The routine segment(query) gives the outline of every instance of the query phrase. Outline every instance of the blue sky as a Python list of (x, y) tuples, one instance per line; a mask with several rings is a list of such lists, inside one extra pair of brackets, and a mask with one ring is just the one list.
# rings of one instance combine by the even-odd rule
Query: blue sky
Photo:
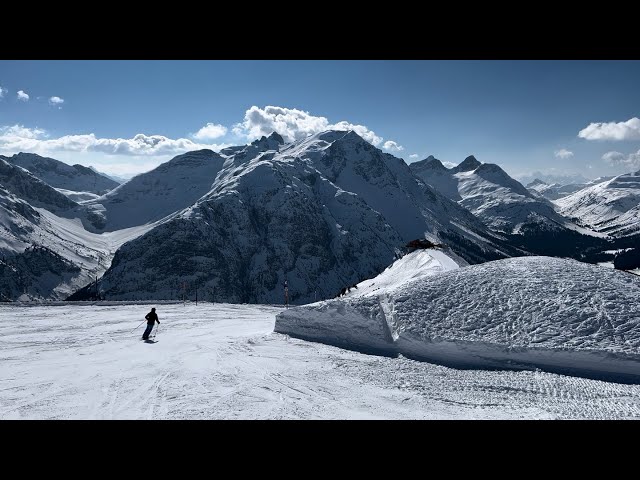
[(375, 145), (410, 162), (433, 155), (445, 162), (458, 163), (472, 153), (482, 162), (496, 163), (518, 178), (535, 172), (582, 175), (588, 178), (640, 170), (640, 61), (0, 61), (0, 66), (0, 153), (7, 155), (21, 151), (32, 151), (71, 163), (94, 165), (105, 172), (129, 176), (149, 169), (186, 150), (209, 145), (214, 149), (231, 144), (242, 144), (273, 128), (291, 140), (324, 128), (354, 128)]

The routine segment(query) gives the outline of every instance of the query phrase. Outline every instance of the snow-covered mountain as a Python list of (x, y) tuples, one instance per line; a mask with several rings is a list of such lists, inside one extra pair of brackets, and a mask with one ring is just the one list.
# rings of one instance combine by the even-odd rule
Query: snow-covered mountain
[(129, 179), (129, 178), (124, 177), (112, 174), (107, 174), (103, 172), (102, 172), (93, 166), (88, 166), (91, 170), (120, 184), (126, 183)]
[(549, 184), (537, 179), (525, 186), (532, 193), (536, 193), (541, 195), (548, 200), (555, 200), (571, 194), (585, 187), (588, 184), (576, 184), (562, 185), (557, 183)]
[(24, 169), (16, 166), (0, 158), (0, 184), (5, 189), (5, 194), (10, 193), (36, 207), (46, 208), (53, 212), (60, 212), (75, 208), (79, 205), (67, 197)]
[[(367, 352), (404, 356), (457, 367), (470, 368), (529, 369), (539, 368), (568, 374), (635, 382), (640, 381), (640, 278), (631, 274), (571, 260), (546, 257), (520, 257), (457, 268), (452, 260), (443, 260), (434, 256), (431, 261), (441, 267), (409, 281), (388, 282), (389, 272), (384, 272), (373, 282), (382, 284), (378, 290), (290, 309), (277, 315), (274, 331), (301, 338)], [(428, 251), (413, 253), (396, 262), (390, 271), (397, 268), (410, 274), (419, 270)]]
[(210, 190), (218, 172), (222, 169), (225, 158), (210, 150), (199, 150), (180, 155), (150, 171), (136, 176), (99, 198), (83, 203), (93, 213), (86, 227), (98, 231), (113, 231), (151, 223), (162, 219), (192, 205)]
[(442, 164), (441, 161), (430, 155), (424, 160), (412, 163), (409, 165), (414, 174), (425, 181), (447, 197), (457, 202), (462, 199), (458, 191), (458, 180), (453, 176), (453, 172)]
[(24, 169), (0, 159), (0, 254), (2, 259), (0, 265), (0, 298), (5, 299), (62, 299), (104, 272), (108, 267), (117, 248), (127, 240), (146, 231), (141, 227), (103, 235), (91, 234), (84, 229), (80, 220), (86, 213), (83, 207), (74, 202)]
[(533, 193), (537, 193), (552, 201), (565, 197), (585, 188), (604, 182), (615, 177), (601, 177), (582, 183), (575, 183), (565, 184), (555, 183), (549, 184), (537, 178), (526, 186), (529, 191)]
[[(341, 288), (377, 274), (392, 262), (398, 249), (410, 240), (425, 237), (447, 245), (465, 260), (472, 263), (524, 253), (507, 244), (503, 238), (491, 232), (474, 216), (421, 181), (402, 160), (379, 150), (353, 132), (326, 131), (286, 145), (277, 133), (257, 140), (248, 146), (224, 149), (218, 157), (214, 153), (192, 155), (191, 160), (210, 169), (208, 176), (201, 174), (201, 190), (195, 190), (193, 204), (169, 218), (145, 235), (121, 247), (101, 282), (108, 299), (179, 298), (186, 281), (191, 298), (197, 285), (201, 297), (233, 302), (283, 303), (283, 281), (288, 279), (291, 303), (300, 303), (334, 296)], [(120, 218), (134, 209), (144, 196), (132, 197), (121, 216), (115, 212), (116, 203), (106, 206), (106, 229), (125, 226)], [(157, 168), (165, 180), (178, 178), (174, 170), (183, 171), (179, 158)], [(104, 204), (104, 199), (123, 198), (122, 192), (134, 185), (141, 175), (94, 202)], [(135, 215), (138, 222), (160, 217)], [(185, 184), (194, 184), (185, 174)], [(143, 194), (153, 193), (153, 189), (146, 189)], [(82, 298), (82, 291), (72, 298)], [(171, 209), (160, 212), (165, 216)]]
[(588, 183), (590, 180), (580, 174), (563, 174), (545, 173), (537, 171), (530, 174), (517, 176), (517, 180), (524, 185), (534, 182), (535, 180), (539, 180), (547, 184), (570, 185), (574, 184), (577, 185)]
[(451, 199), (458, 202), (485, 222), (490, 227), (506, 233), (515, 233), (522, 224), (543, 218), (560, 225), (567, 222), (555, 212), (551, 203), (533, 195), (523, 186), (512, 178), (497, 165), (481, 163), (474, 156), (470, 156), (457, 166), (448, 170), (439, 160), (433, 158), (410, 164), (410, 168), (427, 183)]
[(580, 258), (584, 251), (599, 248), (607, 248), (606, 242), (591, 231), (578, 226), (555, 211), (555, 205), (539, 194), (531, 192), (521, 184), (512, 178), (497, 165), (479, 162), (475, 157), (469, 156), (458, 166), (448, 169), (439, 160), (432, 158), (410, 164), (412, 171), (427, 183), (474, 214), (491, 228), (504, 233), (514, 245), (534, 253), (567, 256)]
[(640, 171), (636, 172), (624, 174), (581, 190), (569, 196), (556, 200), (560, 213), (568, 217), (576, 219), (581, 224), (600, 232), (616, 237), (622, 237), (640, 234)]
[(8, 162), (26, 169), (39, 179), (51, 186), (75, 192), (89, 192), (97, 194), (104, 194), (118, 186), (117, 182), (89, 168), (77, 164), (72, 166), (60, 161), (31, 153), (22, 153), (22, 152), (9, 157), (0, 157)]

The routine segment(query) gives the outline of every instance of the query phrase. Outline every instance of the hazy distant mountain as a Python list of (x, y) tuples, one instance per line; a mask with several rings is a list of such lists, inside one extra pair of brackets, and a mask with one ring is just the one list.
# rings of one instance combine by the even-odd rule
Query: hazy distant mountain
[(589, 182), (589, 179), (580, 174), (548, 174), (537, 171), (530, 174), (517, 177), (518, 181), (524, 185), (530, 184), (537, 179), (542, 181), (549, 185), (554, 184), (564, 185), (577, 184), (585, 184)]
[(608, 177), (601, 177), (584, 183), (563, 185), (558, 183), (555, 183), (550, 185), (538, 179), (526, 185), (529, 191), (538, 193), (550, 200), (556, 200), (565, 197), (583, 189), (614, 178), (615, 177), (610, 176)]
[(112, 174), (107, 174), (103, 172), (100, 171), (93, 166), (89, 166), (88, 168), (97, 173), (113, 180), (119, 184), (125, 183), (131, 178), (116, 175)]

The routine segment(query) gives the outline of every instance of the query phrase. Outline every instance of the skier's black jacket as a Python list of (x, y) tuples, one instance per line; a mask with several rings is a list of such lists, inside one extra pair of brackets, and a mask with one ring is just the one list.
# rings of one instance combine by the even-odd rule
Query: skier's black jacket
[(145, 317), (145, 318), (147, 321), (148, 325), (154, 325), (156, 321), (159, 323), (158, 317), (156, 313), (154, 312), (149, 312)]

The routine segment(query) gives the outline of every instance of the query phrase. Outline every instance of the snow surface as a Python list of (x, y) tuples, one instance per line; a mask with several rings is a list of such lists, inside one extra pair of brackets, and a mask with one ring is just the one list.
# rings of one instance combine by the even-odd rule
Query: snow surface
[(587, 376), (640, 382), (640, 279), (624, 272), (569, 260), (547, 257), (520, 257), (465, 267), (411, 281), (398, 288), (381, 289), (377, 294), (320, 302), (288, 310), (277, 315), (275, 331), (339, 346), (386, 355), (404, 354), (412, 357), (465, 368), (538, 368)]
[(468, 264), (450, 251), (446, 253), (435, 249), (421, 249), (406, 255), (396, 261), (376, 277), (364, 281), (357, 284), (357, 288), (351, 289), (344, 295), (350, 297), (368, 296), (390, 291), (413, 281), (442, 272), (459, 268)]
[(535, 371), (497, 371), (459, 370), (408, 359), (371, 356), (273, 333), (274, 317), (282, 309), (257, 305), (201, 304), (156, 304), (161, 323), (156, 345), (139, 341), (143, 326), (132, 332), (150, 308), (146, 304), (82, 305), (74, 303), (61, 306), (21, 306), (0, 304), (0, 419), (489, 419), (640, 418), (640, 386), (604, 382)]
[(90, 192), (78, 191), (74, 191), (61, 188), (54, 188), (56, 190), (75, 202), (79, 203), (90, 200), (93, 200), (100, 197), (100, 195)]

